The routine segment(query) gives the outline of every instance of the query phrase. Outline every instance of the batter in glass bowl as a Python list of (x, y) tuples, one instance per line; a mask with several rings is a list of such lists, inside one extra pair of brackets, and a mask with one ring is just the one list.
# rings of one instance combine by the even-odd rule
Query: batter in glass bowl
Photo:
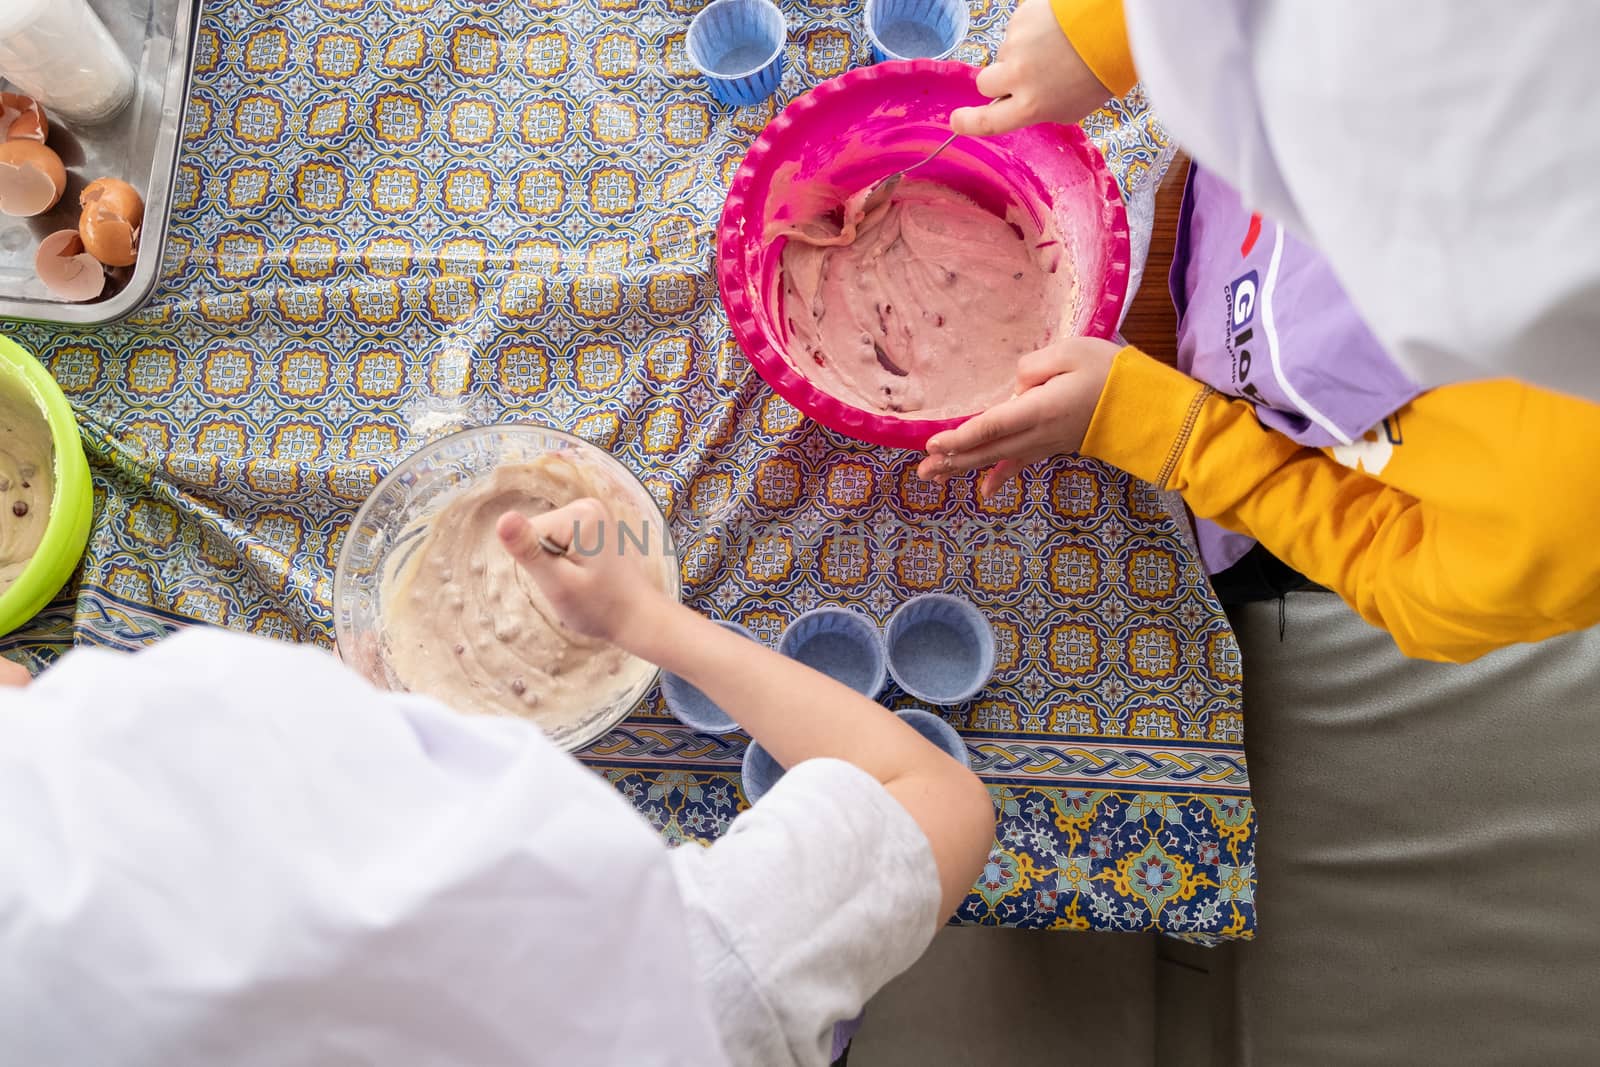
[(646, 519), (628, 496), (605, 475), (580, 462), (552, 454), (527, 463), (499, 467), (481, 481), (458, 493), (426, 521), (419, 545), (385, 579), (381, 592), (385, 662), (401, 684), (463, 711), (524, 715), (551, 729), (575, 723), (630, 691), (655, 669), (607, 642), (582, 636), (561, 625), (544, 595), (503, 547), (495, 531), (499, 518), (510, 510), (532, 517), (588, 496), (603, 501), (612, 516), (603, 546), (574, 545), (572, 551), (618, 551), (616, 537), (625, 531), (634, 538), (628, 545), (645, 544), (645, 575), (665, 589), (665, 533), (654, 518)]

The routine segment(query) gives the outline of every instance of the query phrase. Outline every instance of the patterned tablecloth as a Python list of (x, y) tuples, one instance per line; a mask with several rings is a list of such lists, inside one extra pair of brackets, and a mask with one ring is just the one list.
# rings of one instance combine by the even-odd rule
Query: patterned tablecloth
[[(738, 619), (770, 642), (793, 615), (825, 602), (854, 605), (881, 621), (910, 594), (947, 589), (974, 598), (994, 620), (999, 672), (978, 701), (950, 712), (1003, 814), (989, 867), (958, 915), (965, 922), (1025, 927), (1161, 931), (1200, 940), (1249, 936), (1254, 926), (1254, 826), (1242, 742), (1239, 653), (1227, 622), (1156, 493), (1094, 462), (1064, 461), (1031, 472), (1000, 500), (980, 503), (967, 481), (940, 490), (914, 478), (914, 455), (864, 446), (808, 424), (763, 385), (731, 340), (712, 282), (713, 231), (728, 180), (773, 106), (728, 112), (715, 105), (683, 58), (683, 33), (700, 0), (207, 0), (160, 291), (135, 319), (96, 331), (9, 328), (50, 366), (79, 411), (95, 471), (97, 520), (79, 585), (0, 649), (47, 659), (74, 641), (133, 648), (193, 620), (326, 644), (333, 563), (352, 512), (395, 459), (439, 431), (496, 419), (546, 421), (606, 446), (640, 474), (671, 514), (689, 602), (712, 616)], [(744, 736), (706, 737), (674, 724), (656, 698), (583, 755), (673, 840), (715, 836), (744, 805), (737, 777)], [(792, 36), (779, 102), (866, 59), (859, 1), (783, 0)], [(1088, 122), (1128, 190), (1149, 182), (1165, 164), (1164, 142), (1136, 97)], [(1003, 33), (1004, 7), (975, 0), (973, 31), (957, 58), (983, 63)]]

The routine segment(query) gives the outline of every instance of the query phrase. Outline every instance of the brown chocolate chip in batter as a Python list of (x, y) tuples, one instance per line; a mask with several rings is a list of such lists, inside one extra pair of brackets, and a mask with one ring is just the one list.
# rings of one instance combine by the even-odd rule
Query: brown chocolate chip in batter
[(942, 328), (945, 323), (945, 317), (941, 314), (936, 314), (934, 318), (934, 326), (937, 328)]
[(11, 509), (13, 514), (17, 517), (23, 517), (27, 515), (29, 510), (29, 505), (24, 501), (18, 501), (13, 504)]
[(510, 689), (514, 695), (521, 696), (527, 691), (527, 683), (522, 678), (516, 678), (510, 684)]
[(1022, 280), (1024, 276), (1023, 272), (1018, 271), (1012, 275), (1013, 279), (1018, 281)]
[(888, 356), (884, 349), (874, 342), (873, 347), (876, 358), (881, 367), (895, 376), (904, 377), (910, 375), (908, 371), (896, 365)]
[(454, 654), (458, 656), (464, 656), (465, 646), (459, 643), (454, 645), (453, 650)]

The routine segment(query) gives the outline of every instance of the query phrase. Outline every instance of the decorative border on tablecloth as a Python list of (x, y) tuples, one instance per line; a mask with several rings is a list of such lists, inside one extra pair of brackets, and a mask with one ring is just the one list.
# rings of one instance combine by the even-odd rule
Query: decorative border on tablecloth
[[(1205, 945), (1252, 937), (1255, 924), (1255, 813), (1248, 796), (1217, 796), (1214, 790), (1166, 793), (1147, 789), (1089, 789), (993, 784), (988, 788), (998, 816), (996, 836), (982, 874), (953, 917), (956, 924), (1054, 930), (1156, 932)], [(746, 805), (735, 771), (684, 768), (664, 771), (593, 759), (589, 761), (670, 842), (679, 846), (706, 843), (722, 834)]]
[[(1208, 746), (1098, 739), (1081, 743), (1036, 739), (1025, 743), (963, 732), (975, 770), (990, 784), (1096, 789), (1137, 787), (1140, 791), (1190, 793), (1203, 789), (1208, 795), (1250, 796), (1244, 757), (1222, 745)], [(748, 742), (744, 734), (708, 735), (674, 724), (642, 725), (629, 721), (576, 755), (591, 766), (617, 768), (651, 765), (667, 759), (687, 770), (718, 772), (737, 768)]]

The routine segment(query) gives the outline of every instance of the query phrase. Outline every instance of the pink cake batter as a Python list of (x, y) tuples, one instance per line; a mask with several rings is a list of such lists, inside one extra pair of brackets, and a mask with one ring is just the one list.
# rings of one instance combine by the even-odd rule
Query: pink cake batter
[(946, 186), (907, 181), (886, 204), (861, 217), (858, 194), (833, 216), (781, 231), (789, 240), (782, 253), (783, 291), (790, 359), (801, 374), (830, 395), (863, 410), (912, 418), (938, 419), (973, 414), (1008, 398), (1014, 390), (1016, 360), (1059, 336), (1071, 304), (1071, 279), (1056, 271), (1062, 257), (1059, 239), (1039, 232), (1026, 217), (999, 218)]

